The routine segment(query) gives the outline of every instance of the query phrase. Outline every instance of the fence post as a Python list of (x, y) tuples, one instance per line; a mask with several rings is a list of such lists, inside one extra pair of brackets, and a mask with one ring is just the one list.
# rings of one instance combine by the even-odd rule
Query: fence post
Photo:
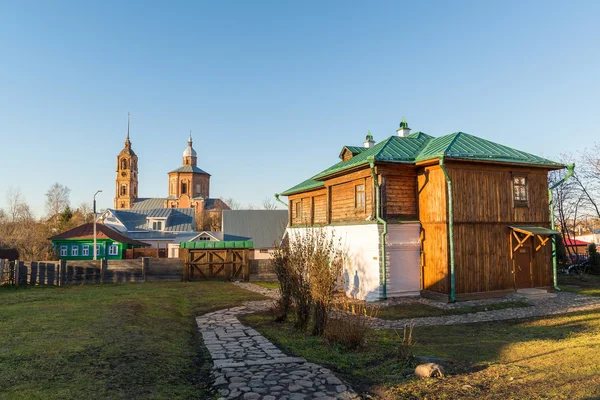
[(249, 250), (246, 248), (243, 253), (243, 277), (244, 281), (249, 281)]
[(15, 286), (19, 286), (19, 278), (20, 274), (19, 273), (21, 262), (20, 260), (16, 260), (15, 262), (15, 266), (13, 272), (14, 276), (13, 277), (13, 281)]
[(143, 282), (147, 282), (148, 273), (149, 267), (149, 261), (151, 259), (147, 257), (143, 257), (142, 260), (142, 270)]
[(66, 280), (67, 264), (66, 260), (61, 259), (60, 261), (59, 259), (59, 285), (61, 286), (66, 284)]
[(105, 277), (107, 269), (107, 262), (105, 259), (101, 259), (100, 262), (100, 283), (103, 284), (105, 283)]
[[(180, 248), (179, 252), (183, 251), (183, 269), (182, 278), (183, 282), (188, 282), (189, 280), (189, 268), (188, 264), (189, 260), (189, 251), (186, 247), (186, 249)], [(180, 252), (180, 259), (182, 258)]]

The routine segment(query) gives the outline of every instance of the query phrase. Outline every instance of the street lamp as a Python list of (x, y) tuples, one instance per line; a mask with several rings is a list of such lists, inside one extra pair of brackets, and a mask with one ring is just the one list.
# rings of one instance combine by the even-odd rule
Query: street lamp
[(93, 260), (97, 260), (97, 247), (96, 240), (97, 242), (96, 223), (96, 195), (101, 192), (102, 192), (102, 190), (98, 190), (94, 195), (93, 200), (93, 212), (94, 216), (93, 225)]

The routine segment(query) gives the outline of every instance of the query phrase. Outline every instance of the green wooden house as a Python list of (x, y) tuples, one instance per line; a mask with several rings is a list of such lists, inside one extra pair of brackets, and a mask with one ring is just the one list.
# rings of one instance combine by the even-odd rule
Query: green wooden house
[[(67, 231), (49, 238), (52, 242), (53, 248), (60, 259), (69, 260), (93, 260), (93, 223), (88, 223), (79, 226)], [(126, 249), (145, 247), (149, 245), (130, 238), (105, 225), (96, 223), (96, 228), (97, 232), (96, 236), (97, 254), (97, 259), (123, 259)]]

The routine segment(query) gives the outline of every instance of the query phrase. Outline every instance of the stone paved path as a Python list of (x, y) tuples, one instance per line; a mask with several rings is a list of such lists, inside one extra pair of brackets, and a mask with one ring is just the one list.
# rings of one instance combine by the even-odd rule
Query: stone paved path
[[(456, 315), (393, 320), (385, 320), (376, 318), (372, 319), (373, 329), (401, 329), (407, 324), (412, 323), (416, 326), (433, 326), (462, 324), (539, 317), (564, 313), (585, 311), (600, 308), (600, 298), (585, 296), (567, 292), (558, 292), (556, 297), (532, 300), (516, 296), (504, 299), (491, 299), (451, 303), (444, 303), (422, 298), (400, 298), (379, 303), (381, 306), (422, 303), (445, 309), (449, 309), (519, 300), (527, 301), (530, 307), (511, 308)], [(246, 282), (238, 282), (237, 285), (245, 289), (263, 294), (273, 298), (277, 298), (278, 292), (274, 289), (268, 289)]]
[(269, 400), (334, 399), (355, 399), (359, 397), (329, 370), (300, 358), (287, 356), (269, 341), (253, 329), (240, 324), (237, 316), (268, 308), (274, 301), (263, 301), (261, 302), (248, 302), (243, 306), (212, 312), (196, 318), (197, 324), (213, 360), (214, 385), (222, 399)]
[(573, 312), (585, 311), (600, 308), (600, 298), (589, 297), (565, 292), (558, 292), (557, 297), (544, 299), (526, 300), (531, 306), (518, 308), (511, 308), (479, 312), (457, 315), (452, 315), (436, 317), (428, 317), (409, 319), (392, 320), (374, 319), (373, 323), (375, 329), (401, 329), (407, 324), (413, 322), (415, 326), (433, 326), (462, 324), (528, 318), (554, 315)]

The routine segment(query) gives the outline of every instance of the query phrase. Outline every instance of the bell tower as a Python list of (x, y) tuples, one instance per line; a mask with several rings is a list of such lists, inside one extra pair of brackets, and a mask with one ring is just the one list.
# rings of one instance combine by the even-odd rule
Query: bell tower
[(117, 157), (116, 195), (114, 199), (114, 209), (131, 209), (138, 196), (138, 157), (132, 149), (129, 136), (130, 126), (130, 116), (128, 112), (128, 119), (127, 134), (124, 147)]

